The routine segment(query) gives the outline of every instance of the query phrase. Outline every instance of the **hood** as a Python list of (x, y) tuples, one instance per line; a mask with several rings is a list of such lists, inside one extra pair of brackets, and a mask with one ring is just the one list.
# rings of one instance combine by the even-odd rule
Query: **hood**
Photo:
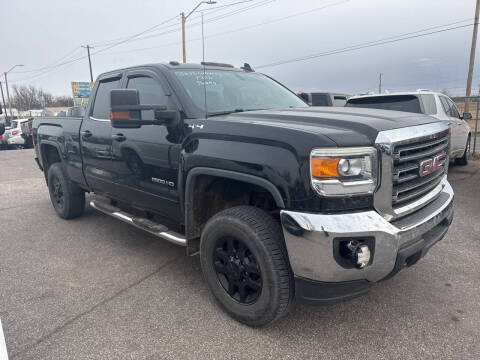
[(395, 111), (362, 108), (332, 107), (310, 107), (308, 108), (296, 108), (277, 110), (269, 110), (251, 111), (231, 114), (221, 117), (226, 120), (238, 122), (245, 122), (259, 125), (292, 129), (298, 131), (325, 136), (340, 146), (368, 146), (374, 144), (377, 135), (381, 131), (438, 122), (435, 118), (426, 115)]

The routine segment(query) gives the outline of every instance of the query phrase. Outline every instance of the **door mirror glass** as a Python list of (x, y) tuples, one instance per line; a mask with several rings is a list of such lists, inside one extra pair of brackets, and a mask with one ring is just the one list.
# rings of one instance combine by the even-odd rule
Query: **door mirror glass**
[(139, 106), (139, 94), (137, 89), (114, 89), (110, 91), (110, 117), (113, 128), (139, 128), (141, 125), (141, 111), (135, 108)]
[(464, 112), (462, 118), (462, 119), (467, 120), (472, 119), (472, 114), (467, 112)]

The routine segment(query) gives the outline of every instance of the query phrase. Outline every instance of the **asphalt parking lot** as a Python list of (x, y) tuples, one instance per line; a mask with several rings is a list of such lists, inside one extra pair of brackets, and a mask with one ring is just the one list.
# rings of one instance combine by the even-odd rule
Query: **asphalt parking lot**
[(320, 307), (296, 306), (286, 318), (268, 328), (252, 329), (233, 321), (216, 306), (202, 279), (198, 257), (185, 257), (184, 250), (87, 207), (84, 217), (68, 221), (61, 220), (54, 213), (42, 175), (34, 162), (32, 150), (0, 151), (0, 313), (10, 359), (335, 359), (480, 359), (480, 162), (472, 162), (466, 167), (451, 166), (449, 177), (456, 194), (454, 222), (447, 236), (416, 265), (401, 272), (394, 278), (376, 285), (368, 295), (345, 303)]

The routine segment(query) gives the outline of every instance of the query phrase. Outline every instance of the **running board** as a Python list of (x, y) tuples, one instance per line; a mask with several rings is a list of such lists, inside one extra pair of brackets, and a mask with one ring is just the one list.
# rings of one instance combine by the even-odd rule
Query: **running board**
[(145, 218), (135, 217), (129, 213), (125, 212), (114, 206), (98, 201), (94, 200), (90, 202), (90, 206), (107, 215), (111, 216), (152, 234), (156, 236), (171, 242), (177, 245), (187, 246), (186, 238), (180, 234), (170, 230), (165, 226), (154, 222)]

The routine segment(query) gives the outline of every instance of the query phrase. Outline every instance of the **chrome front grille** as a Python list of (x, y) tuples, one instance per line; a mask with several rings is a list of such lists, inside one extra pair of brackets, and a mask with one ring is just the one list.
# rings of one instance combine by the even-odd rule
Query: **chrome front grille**
[[(401, 144), (393, 144), (392, 151), (393, 168), (392, 175), (392, 204), (393, 208), (405, 205), (416, 200), (436, 187), (441, 181), (445, 173), (448, 166), (448, 133), (443, 132), (438, 134), (438, 138), (431, 140), (427, 140), (423, 139), (413, 143)], [(434, 170), (422, 176), (421, 164), (433, 165), (433, 159), (438, 159)]]
[(435, 199), (441, 192), (445, 183), (448, 169), (448, 162), (450, 131), (448, 125), (441, 122), (383, 131), (379, 133), (376, 140), (376, 146), (381, 152), (381, 162), (380, 185), (374, 196), (374, 205), (378, 212), (390, 221), (419, 210)]

